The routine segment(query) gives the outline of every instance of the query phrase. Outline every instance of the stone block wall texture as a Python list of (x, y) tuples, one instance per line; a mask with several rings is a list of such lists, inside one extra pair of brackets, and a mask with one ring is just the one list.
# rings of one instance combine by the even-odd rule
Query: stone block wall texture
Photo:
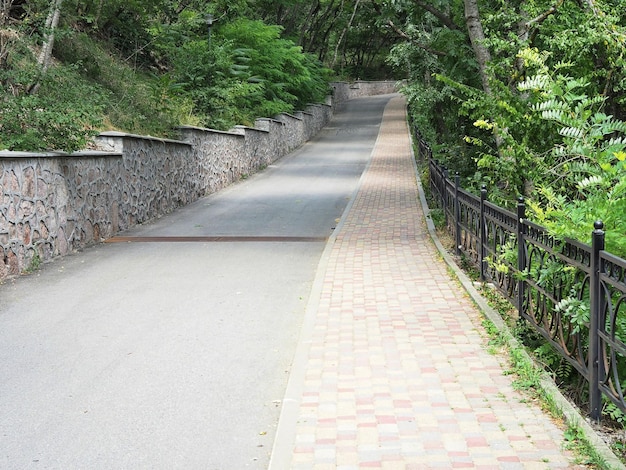
[(357, 81), (353, 83), (341, 82), (336, 82), (331, 84), (333, 91), (334, 103), (341, 103), (353, 99), (361, 97), (370, 96), (393, 93), (397, 92), (403, 82), (393, 81)]
[(117, 154), (106, 155), (94, 153), (89, 155), (63, 156), (33, 156), (25, 154), (11, 158), (0, 157), (0, 280), (12, 274), (18, 274), (28, 267), (36, 255), (41, 260), (48, 260), (56, 256), (63, 255), (114, 232), (120, 226), (115, 214), (122, 200), (118, 188), (123, 179), (122, 160)]
[(104, 133), (96, 138), (97, 151), (76, 152), (70, 155), (57, 152), (46, 153), (0, 152), (0, 282), (10, 276), (22, 273), (35, 265), (99, 242), (129, 228), (163, 215), (221, 189), (265, 167), (298, 147), (317, 134), (332, 118), (334, 107), (343, 101), (362, 96), (391, 93), (396, 90), (396, 82), (358, 82), (357, 84), (333, 83), (334, 96), (324, 105), (309, 105), (304, 111), (256, 120), (254, 128), (239, 126), (228, 132), (190, 127), (180, 128), (180, 140), (169, 140), (112, 132)]

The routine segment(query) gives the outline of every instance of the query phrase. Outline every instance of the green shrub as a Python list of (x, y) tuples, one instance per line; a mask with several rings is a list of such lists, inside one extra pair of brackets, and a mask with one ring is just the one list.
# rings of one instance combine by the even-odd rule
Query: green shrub
[(328, 91), (325, 70), (291, 41), (280, 38), (280, 27), (266, 25), (260, 21), (240, 19), (219, 28), (214, 35), (210, 49), (207, 39), (193, 35), (194, 24), (203, 21), (199, 16), (185, 18), (186, 23), (161, 34), (161, 55), (169, 57), (172, 68), (172, 80), (180, 85), (184, 93), (194, 104), (194, 114), (198, 115), (204, 125), (226, 130), (236, 124), (252, 124), (257, 117), (270, 117), (282, 112), (290, 112), (311, 102), (322, 102)]

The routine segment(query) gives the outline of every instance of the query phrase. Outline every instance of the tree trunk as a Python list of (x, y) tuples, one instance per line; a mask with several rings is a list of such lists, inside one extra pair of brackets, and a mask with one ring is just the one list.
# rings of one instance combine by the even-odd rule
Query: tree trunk
[[(483, 90), (488, 96), (493, 95), (489, 81), (488, 65), (491, 60), (491, 56), (489, 51), (485, 45), (485, 37), (480, 18), (477, 0), (464, 0), (465, 6), (465, 17), (469, 36), (473, 50), (479, 66), (479, 72), (481, 79)], [(495, 142), (499, 155), (503, 142), (500, 129), (494, 129), (494, 134)]]
[(486, 94), (491, 95), (491, 90), (487, 68), (488, 63), (492, 60), (489, 50), (485, 47), (485, 37), (480, 18), (477, 0), (464, 0), (465, 10), (465, 17), (469, 36), (474, 53), (477, 60), (483, 89)]
[(41, 52), (38, 59), (39, 64), (43, 73), (49, 68), (54, 44), (55, 32), (59, 22), (61, 7), (63, 0), (51, 0), (51, 8), (46, 21), (46, 27), (45, 36)]
[(352, 26), (361, 0), (356, 0), (353, 12), (349, 21), (347, 25), (343, 30), (339, 39), (336, 45), (333, 59), (331, 65), (331, 69), (335, 67), (341, 45), (347, 33)]
[(13, 2), (13, 0), (0, 0), (0, 29), (7, 25), (9, 21), (9, 17)]
[(10, 17), (10, 13), (13, 2), (13, 0), (1, 0), (0, 3), (0, 67), (4, 67), (12, 45), (18, 39), (17, 33), (8, 28)]
[[(38, 63), (40, 67), (40, 76), (45, 75), (50, 65), (54, 43), (56, 29), (58, 25), (63, 0), (51, 0), (51, 4), (45, 26), (44, 39), (41, 51), (38, 58)], [(33, 94), (37, 92), (40, 86), (40, 80), (30, 87), (29, 93)]]

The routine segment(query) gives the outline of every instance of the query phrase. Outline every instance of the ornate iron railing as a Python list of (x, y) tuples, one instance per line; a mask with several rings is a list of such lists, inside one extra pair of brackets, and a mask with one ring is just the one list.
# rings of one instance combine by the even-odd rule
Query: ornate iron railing
[(546, 228), (533, 223), (526, 218), (524, 200), (519, 198), (516, 214), (489, 202), (485, 186), (478, 196), (460, 188), (458, 175), (451, 179), (447, 170), (436, 162), (427, 143), (415, 132), (420, 161), (428, 162), (431, 194), (434, 201), (444, 213), (446, 224), (455, 240), (456, 253), (475, 265), (479, 272), (481, 280), (493, 284), (517, 309), (519, 316), (548, 342), (589, 384), (589, 412), (592, 419), (600, 420), (604, 397), (626, 413), (626, 261), (605, 251), (603, 226), (599, 221), (594, 227), (591, 246), (572, 240), (561, 240), (552, 236)]

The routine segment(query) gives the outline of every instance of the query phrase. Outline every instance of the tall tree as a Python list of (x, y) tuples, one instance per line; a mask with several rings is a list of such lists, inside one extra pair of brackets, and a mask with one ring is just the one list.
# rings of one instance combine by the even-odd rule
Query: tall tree
[(58, 26), (61, 13), (61, 7), (64, 0), (51, 0), (49, 12), (46, 20), (44, 32), (44, 38), (41, 50), (37, 60), (40, 67), (40, 77), (30, 88), (29, 92), (32, 94), (36, 93), (40, 87), (41, 83), (41, 76), (45, 75), (49, 68), (52, 57), (52, 53), (54, 45), (56, 30)]
[[(360, 0), (357, 0), (355, 3), (354, 11), (347, 25), (343, 28), (335, 47), (333, 58), (331, 62), (331, 68), (334, 68), (336, 64), (338, 55), (339, 54), (339, 50), (344, 39), (347, 31), (351, 26), (357, 11)], [(342, 9), (344, 4), (344, 0), (342, 0)]]
[(491, 55), (485, 44), (486, 39), (481, 21), (479, 9), (477, 0), (464, 0), (465, 18), (469, 37), (479, 69), (483, 90), (489, 95), (491, 95), (491, 86), (489, 82), (488, 64), (491, 62)]
[(0, 67), (4, 67), (12, 44), (17, 38), (17, 34), (9, 28), (10, 20), (10, 14), (13, 4), (13, 0), (2, 0), (0, 3)]

